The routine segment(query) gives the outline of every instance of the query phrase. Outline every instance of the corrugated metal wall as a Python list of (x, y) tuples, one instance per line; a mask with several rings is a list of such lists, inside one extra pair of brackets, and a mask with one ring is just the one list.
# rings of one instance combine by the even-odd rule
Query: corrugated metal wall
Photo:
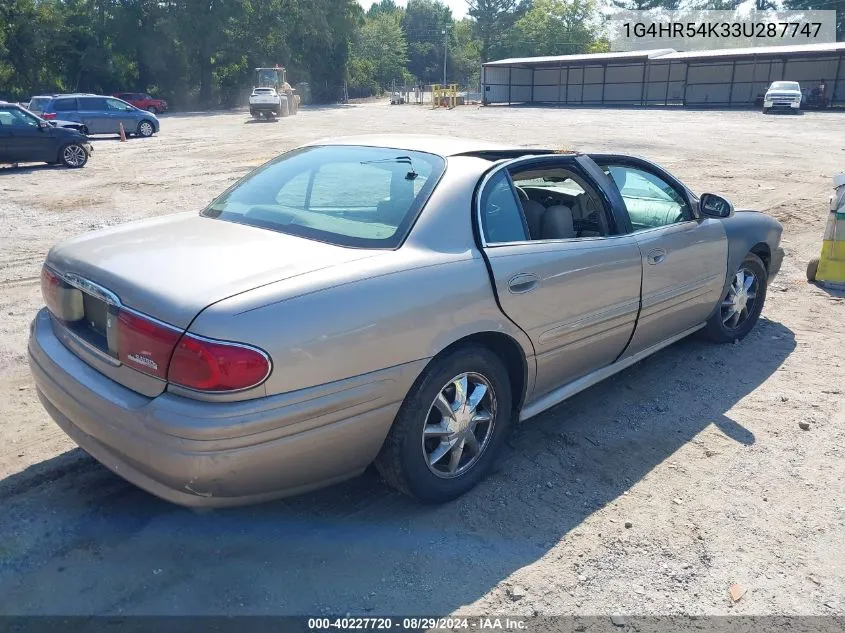
[(483, 67), (483, 94), (487, 103), (533, 103), (579, 105), (677, 105), (700, 106), (744, 106), (759, 105), (765, 90), (772, 81), (784, 79), (801, 82), (803, 88), (812, 88), (824, 82), (831, 105), (845, 105), (845, 54), (831, 57), (721, 60), (670, 59), (672, 56), (637, 62), (580, 62), (556, 67), (528, 68), (523, 66), (501, 67)]

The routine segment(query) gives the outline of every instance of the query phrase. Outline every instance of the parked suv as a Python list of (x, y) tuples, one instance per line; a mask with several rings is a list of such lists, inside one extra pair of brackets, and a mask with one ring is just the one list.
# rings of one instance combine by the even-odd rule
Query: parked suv
[(79, 132), (70, 128), (56, 127), (16, 104), (0, 102), (0, 163), (39, 162), (60, 163), (72, 168), (84, 167), (92, 151), (92, 147), (85, 136)]
[(779, 108), (783, 108), (796, 113), (800, 111), (803, 95), (799, 83), (792, 81), (775, 81), (769, 87), (764, 97), (763, 109), (763, 113), (766, 113), (773, 109)]
[(119, 134), (121, 122), (127, 135), (136, 134), (143, 137), (148, 137), (158, 132), (160, 128), (159, 121), (154, 114), (137, 108), (117, 98), (93, 95), (62, 95), (54, 98), (43, 108), (42, 117), (46, 119), (59, 119), (80, 122), (85, 126), (83, 131), (87, 134)]
[(167, 111), (168, 105), (166, 101), (162, 99), (156, 99), (145, 93), (137, 93), (123, 92), (113, 95), (116, 97), (140, 109), (157, 114)]

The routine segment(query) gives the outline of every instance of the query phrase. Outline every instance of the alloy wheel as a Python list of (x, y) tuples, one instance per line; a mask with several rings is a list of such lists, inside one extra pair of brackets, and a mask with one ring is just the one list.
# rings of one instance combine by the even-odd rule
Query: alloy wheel
[(147, 137), (151, 136), (153, 133), (153, 128), (151, 124), (147, 121), (143, 121), (139, 126), (139, 132), (142, 136)]
[(428, 411), (422, 435), (423, 456), (430, 471), (440, 478), (452, 478), (462, 475), (475, 465), (490, 442), (496, 419), (496, 396), (490, 381), (481, 374), (469, 372), (457, 375), (442, 387)]
[(756, 275), (749, 268), (742, 267), (735, 275), (727, 295), (721, 305), (721, 316), (724, 326), (730, 330), (739, 329), (745, 322), (753, 311), (755, 306), (759, 282)]
[(66, 164), (72, 167), (81, 167), (85, 162), (87, 157), (84, 149), (78, 145), (69, 145), (63, 149), (63, 158)]

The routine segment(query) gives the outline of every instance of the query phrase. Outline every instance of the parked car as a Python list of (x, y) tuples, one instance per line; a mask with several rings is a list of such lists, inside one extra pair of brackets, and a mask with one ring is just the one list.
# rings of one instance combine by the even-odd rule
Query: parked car
[(92, 95), (63, 95), (54, 98), (44, 106), (42, 116), (46, 119), (59, 119), (82, 123), (85, 127), (85, 133), (90, 135), (101, 134), (119, 134), (121, 123), (127, 135), (135, 134), (146, 138), (158, 132), (160, 128), (159, 120), (154, 114), (137, 108), (117, 98)]
[(769, 87), (764, 97), (763, 106), (763, 113), (767, 113), (773, 109), (787, 109), (792, 112), (800, 112), (803, 95), (799, 83), (792, 81), (775, 81)]
[(455, 499), (478, 483), (493, 466), (512, 423), (534, 416), (697, 330), (722, 344), (746, 337), (759, 318), (768, 284), (782, 265), (781, 224), (761, 212), (735, 212), (730, 202), (715, 194), (696, 195), (676, 178), (650, 161), (617, 154), (567, 154), (444, 137), (373, 136), (317, 142), (282, 155), (242, 178), (202, 211), (119, 226), (66, 241), (50, 250), (41, 274), (45, 304), (33, 322), (29, 346), (30, 365), (43, 404), (60, 427), (89, 453), (127, 480), (172, 502), (195, 506), (232, 505), (302, 492), (356, 475), (374, 462), (390, 485), (427, 502)]
[(17, 163), (32, 162), (61, 163), (68, 167), (79, 168), (85, 165), (93, 150), (87, 138), (77, 130), (56, 127), (16, 104), (0, 102), (0, 163)]
[(50, 102), (54, 97), (47, 95), (42, 95), (38, 96), (33, 96), (28, 103), (26, 107), (30, 111), (36, 114), (40, 115), (43, 109), (43, 106)]
[(112, 95), (140, 109), (157, 114), (165, 112), (169, 109), (166, 100), (154, 98), (149, 95), (150, 94), (134, 92), (123, 92)]

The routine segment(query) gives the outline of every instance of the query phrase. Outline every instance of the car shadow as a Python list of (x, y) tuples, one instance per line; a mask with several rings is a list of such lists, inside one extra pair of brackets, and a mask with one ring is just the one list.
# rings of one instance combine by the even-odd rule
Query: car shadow
[(250, 124), (273, 123), (278, 123), (281, 117), (274, 117), (272, 118), (263, 118), (259, 119), (251, 118), (245, 121), (244, 120), (244, 124)]
[(517, 427), (493, 473), (475, 489), (454, 502), (438, 506), (424, 506), (391, 490), (372, 472), (322, 491), (251, 507), (198, 511), (173, 506), (131, 486), (77, 450), (58, 456), (0, 482), (0, 496), (6, 509), (0, 524), (29, 517), (31, 547), (7, 539), (0, 558), (14, 573), (0, 574), (0, 613), (79, 614), (327, 614), (448, 613), (483, 597), (512, 573), (542, 558), (554, 545), (569, 538), (586, 519), (618, 498), (689, 442), (706, 457), (699, 434), (714, 425), (720, 446), (755, 444), (755, 435), (729, 414), (733, 406), (773, 375), (796, 347), (794, 334), (782, 324), (762, 319), (753, 333), (740, 344), (717, 346), (691, 336)]
[(34, 163), (32, 164), (26, 163), (20, 164), (0, 164), (0, 173), (26, 174), (57, 169), (69, 169), (63, 165), (56, 163), (49, 164), (47, 163)]

